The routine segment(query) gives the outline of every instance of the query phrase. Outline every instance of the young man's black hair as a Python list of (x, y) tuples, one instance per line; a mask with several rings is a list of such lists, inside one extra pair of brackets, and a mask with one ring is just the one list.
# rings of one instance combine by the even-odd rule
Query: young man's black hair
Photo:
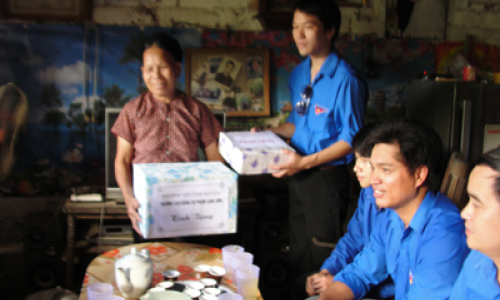
[(294, 3), (292, 12), (298, 10), (307, 14), (314, 15), (320, 20), (324, 27), (325, 31), (335, 28), (335, 32), (332, 38), (332, 45), (339, 34), (340, 27), (341, 21), (341, 13), (339, 7), (334, 0), (299, 0)]
[[(476, 165), (484, 165), (498, 172), (500, 172), (500, 148), (496, 148), (496, 149), (491, 150), (484, 154), (478, 161)], [(496, 197), (500, 202), (500, 177), (496, 177), (495, 179), (494, 188)]]
[(379, 123), (371, 123), (369, 124), (365, 124), (352, 139), (352, 148), (363, 157), (369, 157), (370, 155), (371, 150), (368, 146), (366, 142), (368, 137), (374, 130)]
[(412, 174), (416, 171), (418, 167), (425, 166), (429, 169), (429, 173), (424, 184), (428, 186), (431, 191), (438, 191), (442, 178), (442, 142), (439, 136), (434, 129), (422, 123), (414, 121), (398, 121), (396, 122), (389, 122), (383, 123), (375, 128), (375, 130), (371, 133), (367, 142), (368, 148), (370, 152), (376, 144), (390, 144), (399, 146), (400, 157), (395, 158), (404, 164)]

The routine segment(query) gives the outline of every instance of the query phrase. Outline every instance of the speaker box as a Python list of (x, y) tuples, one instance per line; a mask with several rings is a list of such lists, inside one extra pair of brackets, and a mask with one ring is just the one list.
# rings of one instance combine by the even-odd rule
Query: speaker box
[(23, 243), (24, 247), (23, 252), (24, 259), (23, 266), (26, 288), (27, 292), (32, 293), (44, 289), (52, 288), (63, 284), (64, 276), (64, 265), (62, 259), (65, 243), (65, 224), (60, 214), (29, 214), (26, 218), (24, 229), (24, 236)]
[(287, 220), (277, 220), (275, 221), (262, 221), (259, 225), (259, 259), (260, 273), (259, 288), (264, 299), (268, 300), (279, 299), (289, 299), (291, 291), (290, 288), (289, 265), (289, 232)]

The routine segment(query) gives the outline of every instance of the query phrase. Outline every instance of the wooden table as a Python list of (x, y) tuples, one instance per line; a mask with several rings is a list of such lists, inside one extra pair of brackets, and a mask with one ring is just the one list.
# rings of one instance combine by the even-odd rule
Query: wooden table
[[(86, 287), (91, 284), (99, 282), (104, 282), (112, 284), (114, 288), (114, 294), (123, 297), (116, 285), (114, 268), (116, 260), (129, 253), (132, 247), (136, 247), (139, 253), (141, 249), (149, 249), (154, 265), (153, 286), (163, 280), (162, 272), (168, 269), (177, 269), (181, 274), (178, 280), (196, 280), (194, 269), (196, 265), (203, 264), (207, 264), (213, 266), (223, 266), (222, 257), (220, 249), (202, 245), (185, 243), (165, 242), (156, 242), (154, 243), (143, 243), (130, 245), (101, 254), (92, 261), (87, 268), (84, 280), (81, 287), (79, 300), (87, 300)], [(235, 292), (235, 287), (224, 277), (222, 283)], [(263, 300), (259, 293), (257, 300)]]
[[(75, 253), (75, 232), (77, 226), (75, 220), (80, 219), (95, 220), (99, 220), (101, 217), (106, 220), (129, 220), (127, 213), (125, 204), (120, 204), (115, 201), (107, 199), (107, 201), (96, 203), (72, 202), (68, 200), (65, 204), (62, 210), (66, 215), (67, 221), (67, 235), (65, 252), (66, 272), (65, 288), (74, 289)], [(209, 244), (218, 247), (228, 244), (238, 244), (243, 246), (249, 252), (256, 253), (257, 249), (256, 247), (257, 216), (260, 210), (260, 206), (255, 199), (241, 189), (238, 201), (238, 234), (220, 235), (193, 237), (189, 242), (201, 244)]]

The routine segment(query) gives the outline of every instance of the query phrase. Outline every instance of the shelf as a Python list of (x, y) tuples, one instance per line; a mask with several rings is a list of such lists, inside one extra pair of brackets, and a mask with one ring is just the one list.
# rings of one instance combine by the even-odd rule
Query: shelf
[(127, 213), (127, 209), (125, 204), (120, 204), (115, 201), (95, 202), (70, 202), (68, 201), (63, 208), (64, 213), (74, 214), (78, 214), (80, 219), (81, 216), (86, 214), (91, 215), (100, 215), (104, 206), (104, 216), (111, 214), (112, 215), (123, 215), (128, 219)]

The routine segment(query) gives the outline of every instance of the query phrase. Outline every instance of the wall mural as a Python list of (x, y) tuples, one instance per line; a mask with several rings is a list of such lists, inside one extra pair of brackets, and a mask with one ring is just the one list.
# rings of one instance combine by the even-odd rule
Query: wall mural
[[(104, 134), (103, 113), (105, 107), (120, 107), (145, 89), (140, 72), (140, 42), (144, 36), (156, 30), (165, 30), (178, 39), (183, 48), (216, 47), (265, 47), (271, 49), (271, 104), (272, 116), (268, 118), (230, 118), (227, 123), (229, 130), (246, 130), (254, 126), (274, 126), (284, 121), (291, 108), (288, 92), (288, 80), (290, 72), (301, 60), (290, 33), (286, 31), (252, 32), (234, 32), (180, 28), (170, 28), (162, 29), (147, 27), (142, 30), (138, 27), (58, 25), (25, 25), (1, 24), (0, 32), (0, 87), (12, 81), (24, 93), (28, 101), (27, 121), (18, 137), (16, 148), (17, 158), (8, 175), (0, 184), (0, 197), (68, 195), (70, 188), (76, 185), (95, 185), (104, 187)], [(335, 46), (343, 56), (365, 72), (369, 78), (370, 98), (367, 116), (368, 121), (404, 116), (404, 100), (406, 96), (408, 81), (424, 70), (434, 70), (435, 45), (425, 41), (397, 39), (381, 39), (366, 37), (353, 39), (348, 36), (341, 36)], [(178, 88), (184, 90), (184, 69), (178, 81)]]

